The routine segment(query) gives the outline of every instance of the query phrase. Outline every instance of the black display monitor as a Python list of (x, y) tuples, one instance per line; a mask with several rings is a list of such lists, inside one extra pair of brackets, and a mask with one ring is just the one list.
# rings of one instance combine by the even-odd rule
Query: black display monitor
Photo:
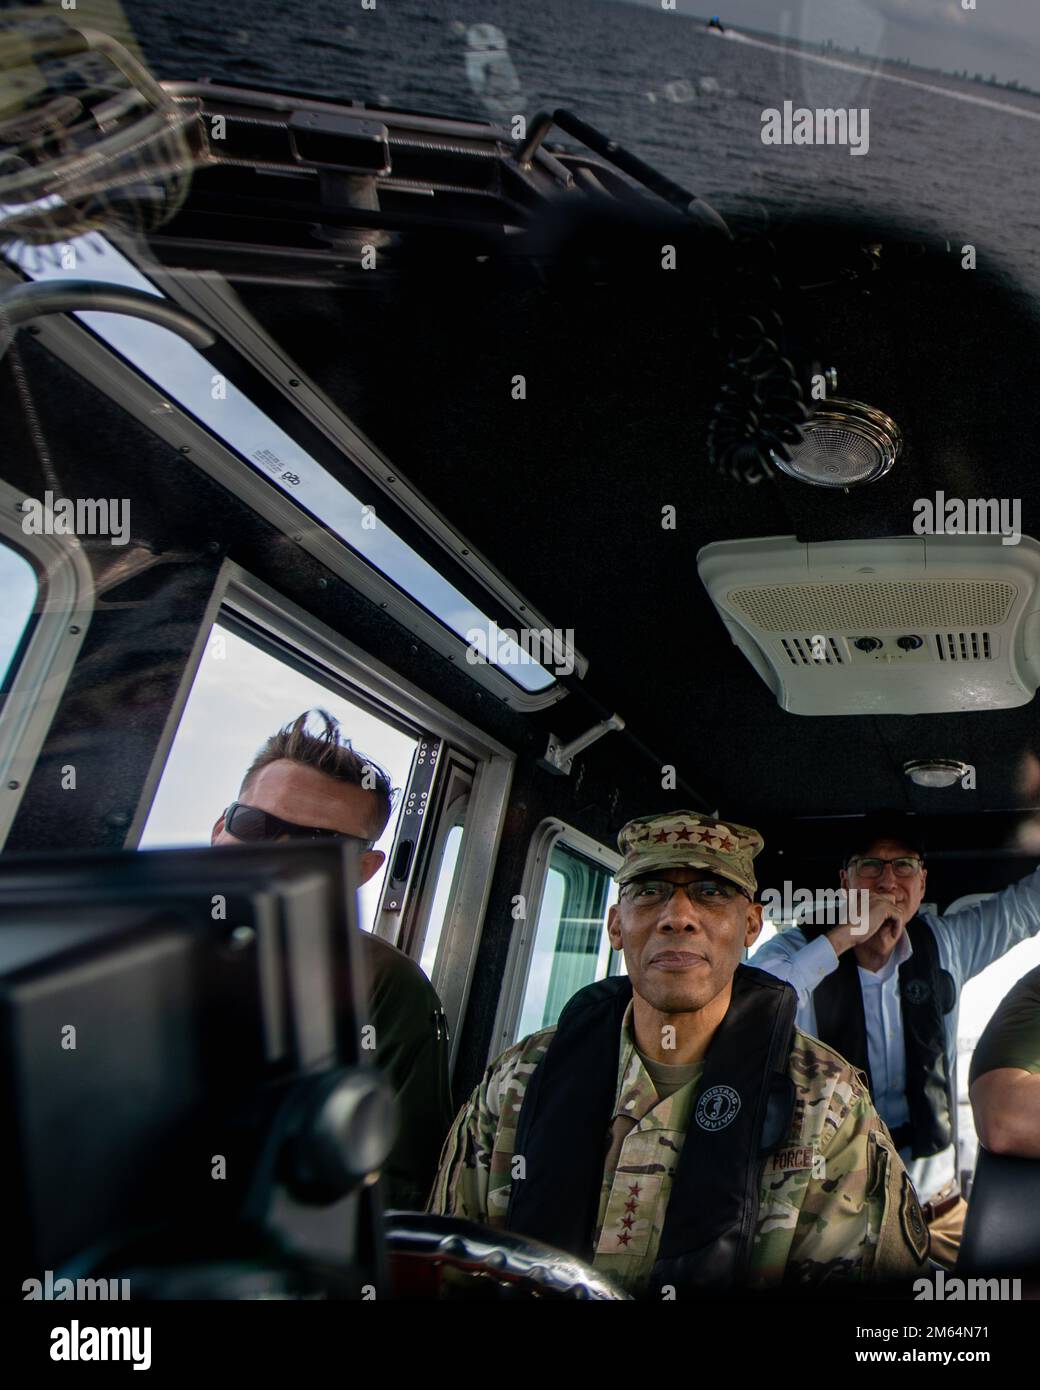
[(338, 841), (204, 849), (0, 857), (0, 1101), (5, 1119), (0, 1168), (7, 1205), (2, 1261), (4, 1296), (21, 1298), (24, 1281), (128, 1276), (131, 1297), (365, 1296), (380, 1274), (378, 1198), (372, 1180), (393, 1139), (393, 1102), (360, 1046), (356, 842)]

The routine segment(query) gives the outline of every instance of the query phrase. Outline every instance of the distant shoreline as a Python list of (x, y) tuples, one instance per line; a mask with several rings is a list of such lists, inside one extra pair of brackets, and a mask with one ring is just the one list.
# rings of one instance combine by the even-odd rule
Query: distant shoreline
[[(1040, 90), (1031, 88), (1013, 79), (1001, 82), (993, 73), (988, 78), (978, 73), (970, 74), (965, 70), (951, 72), (945, 69), (923, 66), (908, 59), (886, 57), (858, 49), (847, 49), (828, 40), (817, 44), (736, 24), (728, 25), (721, 15), (720, 20), (727, 32), (731, 31), (800, 52), (822, 57), (831, 57), (845, 61), (870, 63), (894, 71), (894, 75), (914, 73), (977, 85), (1007, 93), (1020, 94), (1035, 98), (1040, 97)], [(707, 27), (709, 16), (700, 21)], [(689, 16), (696, 21), (698, 16)]]

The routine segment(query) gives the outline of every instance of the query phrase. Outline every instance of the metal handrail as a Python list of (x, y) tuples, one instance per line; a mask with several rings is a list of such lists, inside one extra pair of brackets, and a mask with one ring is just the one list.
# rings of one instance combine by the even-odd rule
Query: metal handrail
[(555, 127), (579, 140), (598, 156), (607, 161), (677, 209), (702, 221), (732, 241), (732, 234), (724, 219), (709, 203), (684, 189), (595, 128), (589, 125), (571, 112), (562, 108), (551, 112), (543, 111), (534, 118), (526, 141), (518, 152), (517, 163), (522, 170), (530, 170), (535, 155), (550, 130)]
[(217, 340), (216, 334), (199, 319), (168, 300), (145, 292), (110, 283), (85, 280), (63, 280), (18, 285), (0, 294), (0, 326), (16, 330), (31, 320), (47, 314), (88, 311), (112, 312), (142, 319), (173, 331), (199, 350), (213, 347)]

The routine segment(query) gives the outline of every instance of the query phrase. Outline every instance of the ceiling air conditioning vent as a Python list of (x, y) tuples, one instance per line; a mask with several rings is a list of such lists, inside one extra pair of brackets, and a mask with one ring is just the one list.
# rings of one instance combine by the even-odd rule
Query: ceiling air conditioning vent
[(987, 661), (993, 659), (993, 645), (989, 631), (960, 631), (960, 632), (935, 633), (935, 644), (940, 661)]
[(813, 643), (812, 636), (792, 636), (781, 638), (781, 643), (792, 665), (840, 664), (843, 660), (840, 647), (833, 638)]
[(793, 618), (800, 627), (812, 626), (862, 628), (899, 626), (908, 623), (932, 627), (982, 624), (997, 625), (1004, 621), (1016, 594), (1014, 585), (982, 579), (973, 581), (935, 579), (901, 582), (872, 581), (745, 587), (733, 590), (729, 599), (735, 607), (760, 626), (776, 631), (789, 629)]
[(787, 711), (805, 714), (909, 714), (1006, 708), (1029, 703), (1040, 684), (1040, 543), (1024, 535), (1016, 546), (1003, 546), (1000, 536), (950, 535), (804, 545), (792, 537), (714, 543), (701, 550), (698, 557), (699, 574), (732, 637)]

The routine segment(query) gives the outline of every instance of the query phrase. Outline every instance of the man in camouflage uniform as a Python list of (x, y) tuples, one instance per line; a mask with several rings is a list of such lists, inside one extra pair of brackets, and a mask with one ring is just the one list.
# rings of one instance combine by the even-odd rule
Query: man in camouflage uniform
[[(744, 1223), (742, 1256), (715, 1258), (734, 1234), (716, 1232), (683, 1257), (694, 1287), (767, 1287), (785, 1283), (900, 1280), (911, 1277), (927, 1262), (927, 1230), (911, 1183), (861, 1076), (830, 1048), (793, 1027), (794, 1005), (788, 987), (739, 962), (762, 927), (752, 861), (764, 843), (756, 831), (689, 811), (632, 820), (620, 833), (619, 901), (607, 919), (611, 945), (624, 952), (632, 993), (623, 979), (600, 982), (576, 994), (557, 1025), (527, 1037), (495, 1060), (457, 1118), (442, 1153), (429, 1209), (540, 1237), (584, 1256), (625, 1290), (638, 1295), (666, 1290), (676, 1262), (659, 1264), (669, 1205), (684, 1207), (687, 1228), (706, 1221), (700, 1209), (736, 1204), (734, 1230)], [(601, 1136), (584, 1194), (569, 1156), (583, 1130), (567, 1135), (567, 1109), (545, 1098), (546, 1057), (558, 1029), (562, 1040), (571, 1010), (609, 986), (617, 997), (613, 1048), (598, 1048), (608, 1070), (607, 1106), (583, 1126)], [(787, 1101), (770, 1139), (768, 1117), (748, 1141), (739, 1137), (751, 1114), (770, 1114), (762, 1071), (739, 1091), (716, 1082), (726, 1016), (732, 1067), (759, 1044), (761, 1011), (734, 1036), (737, 999), (771, 990), (770, 1007), (787, 1018), (771, 1084)], [(529, 1155), (549, 1138), (552, 1162), (542, 1165), (542, 1209), (556, 1208), (549, 1221), (518, 1220), (520, 1196), (533, 1191)], [(583, 1047), (580, 1023), (567, 1033), (573, 1053), (555, 1060), (565, 1099), (582, 1100), (569, 1062)], [(587, 1241), (568, 1227), (567, 1209), (584, 1199), (595, 1220)], [(743, 1107), (725, 1164), (713, 1162), (712, 1135), (722, 1135)], [(517, 1144), (522, 1107), (529, 1091), (540, 1098)], [(687, 1165), (675, 1183), (684, 1144), (692, 1144), (693, 1175)], [(736, 1194), (725, 1192), (726, 1167), (740, 1169), (748, 1176), (731, 1179)], [(581, 1065), (594, 1072), (596, 1052), (584, 1050)], [(684, 1250), (672, 1231), (671, 1254)]]

